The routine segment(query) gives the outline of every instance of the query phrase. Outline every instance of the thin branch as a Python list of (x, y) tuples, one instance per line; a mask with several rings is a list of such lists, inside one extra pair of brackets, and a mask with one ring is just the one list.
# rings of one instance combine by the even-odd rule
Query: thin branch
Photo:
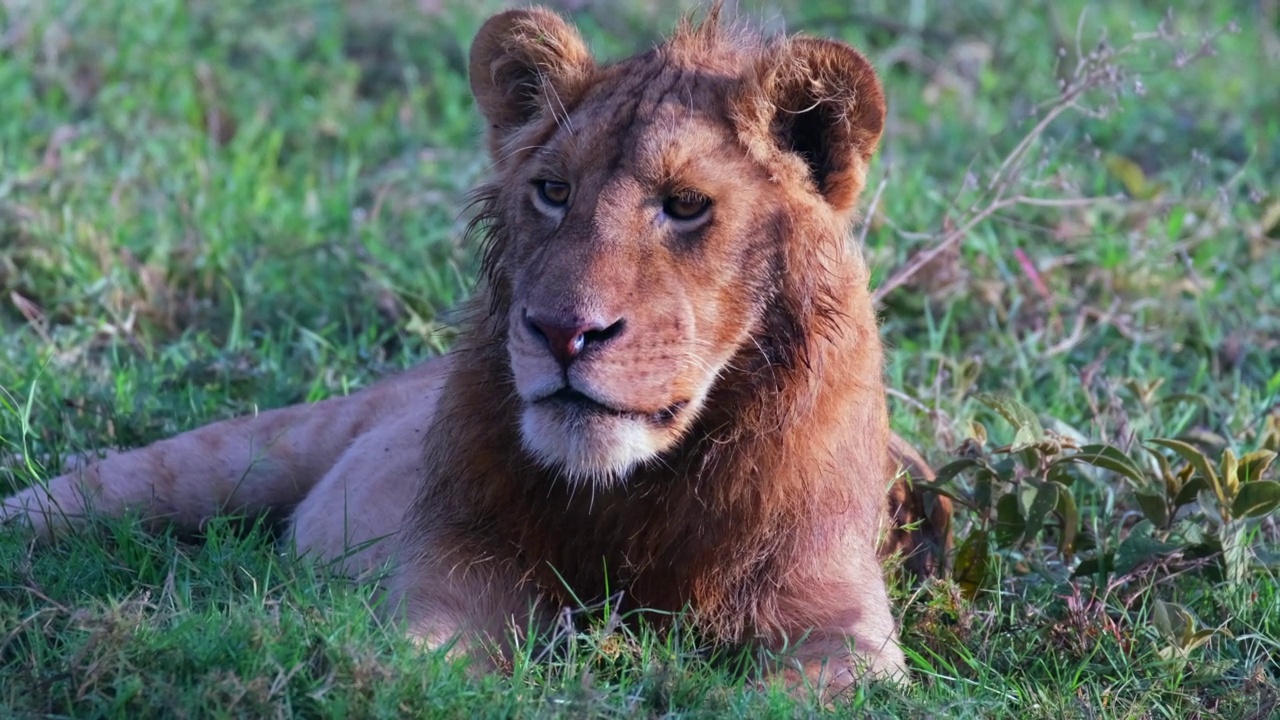
[(924, 267), (957, 244), (979, 224), (1001, 210), (1015, 206), (1073, 208), (1113, 202), (1117, 199), (1113, 196), (1101, 197), (1050, 199), (1021, 194), (1009, 196), (1032, 149), (1052, 123), (1070, 109), (1087, 113), (1089, 109), (1079, 106), (1078, 101), (1089, 91), (1115, 84), (1120, 81), (1111, 60), (1128, 48), (1084, 55), (1080, 39), (1082, 25), (1077, 30), (1077, 64), (1070, 80), (1065, 83), (1057, 97), (1053, 99), (1036, 123), (1004, 158), (987, 183), (984, 190), (968, 209), (967, 218), (940, 238), (933, 246), (913, 256), (873, 292), (873, 301), (879, 304), (889, 293), (905, 284)]
[(888, 183), (889, 173), (886, 171), (874, 194), (865, 214), (858, 238), (858, 247), (865, 247), (870, 227), (873, 220), (883, 193)]

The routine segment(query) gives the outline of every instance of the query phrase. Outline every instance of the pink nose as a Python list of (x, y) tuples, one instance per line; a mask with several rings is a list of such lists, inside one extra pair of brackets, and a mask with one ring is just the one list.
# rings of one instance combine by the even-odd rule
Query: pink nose
[(531, 334), (545, 343), (550, 353), (565, 368), (575, 359), (591, 347), (602, 345), (621, 334), (625, 323), (621, 318), (611, 323), (583, 321), (578, 318), (559, 318), (530, 313), (526, 310), (524, 318), (526, 326)]

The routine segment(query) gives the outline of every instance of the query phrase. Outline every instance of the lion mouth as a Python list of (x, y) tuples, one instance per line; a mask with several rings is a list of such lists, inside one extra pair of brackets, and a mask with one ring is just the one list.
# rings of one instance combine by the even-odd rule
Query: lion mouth
[(535, 400), (533, 404), (556, 406), (581, 416), (590, 415), (603, 415), (642, 420), (654, 425), (665, 426), (672, 424), (681, 411), (688, 405), (688, 401), (678, 401), (656, 411), (647, 411), (618, 407), (598, 400), (569, 386), (565, 386), (556, 391)]

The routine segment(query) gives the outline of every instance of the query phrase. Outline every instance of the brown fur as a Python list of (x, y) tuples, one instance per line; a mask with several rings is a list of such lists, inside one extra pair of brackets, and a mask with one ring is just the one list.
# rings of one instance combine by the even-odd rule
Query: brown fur
[[(131, 508), (192, 527), (225, 508), (256, 511), (298, 503), (291, 524), (299, 550), (342, 562), (353, 573), (392, 559), (391, 600), (412, 634), (435, 646), (460, 637), (464, 651), (489, 646), (503, 653), (525, 628), (545, 627), (559, 608), (621, 591), (625, 607), (690, 612), (701, 633), (719, 645), (759, 645), (777, 652), (791, 675), (836, 691), (865, 671), (894, 676), (905, 671), (876, 549), (891, 519), (885, 500), (895, 462), (919, 458), (888, 431), (878, 333), (861, 256), (848, 244), (847, 228), (884, 124), (884, 97), (870, 63), (843, 43), (805, 38), (758, 38), (719, 24), (717, 7), (702, 25), (683, 24), (662, 47), (613, 65), (597, 65), (574, 30), (551, 11), (535, 8), (502, 13), (485, 23), (472, 47), (471, 87), (488, 125), (493, 179), (477, 191), (485, 250), (480, 290), (466, 308), (460, 340), (449, 356), (356, 395), (217, 424), (92, 465), (6, 500), (4, 515), (25, 518), (44, 534), (94, 508), (114, 515)], [(889, 496), (896, 526), (883, 548), (919, 555), (907, 565), (927, 573), (947, 546), (945, 499), (930, 505), (901, 482)], [(708, 211), (697, 220), (680, 220), (663, 209), (672, 197), (709, 197)], [(537, 193), (537, 182), (565, 182), (569, 199), (559, 206)], [(582, 354), (556, 360), (560, 327), (588, 329), (568, 336)]]

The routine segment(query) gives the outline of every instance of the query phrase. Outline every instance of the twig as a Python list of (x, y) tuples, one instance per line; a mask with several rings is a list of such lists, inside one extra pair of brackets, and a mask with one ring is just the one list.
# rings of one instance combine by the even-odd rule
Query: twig
[(911, 406), (922, 413), (928, 414), (932, 414), (934, 411), (919, 400), (903, 392), (890, 387), (886, 389), (886, 394), (899, 400)]
[(1078, 346), (1084, 336), (1087, 321), (1091, 316), (1096, 318), (1096, 325), (1110, 325), (1112, 320), (1119, 305), (1119, 300), (1115, 298), (1107, 310), (1099, 312), (1092, 308), (1084, 308), (1077, 314), (1073, 328), (1070, 334), (1044, 351), (1043, 356), (1047, 358), (1068, 352)]
[(888, 183), (889, 173), (886, 171), (878, 186), (866, 211), (858, 237), (858, 247), (865, 247), (868, 234), (884, 190)]
[[(1091, 90), (1118, 86), (1125, 77), (1114, 63), (1115, 58), (1132, 51), (1132, 44), (1114, 50), (1104, 45), (1086, 55), (1082, 41), (1084, 19), (1083, 13), (1078, 23), (1076, 41), (1077, 63), (1069, 79), (1064, 80), (1058, 96), (1043, 105), (1043, 115), (1004, 158), (979, 195), (964, 214), (957, 226), (946, 232), (930, 247), (916, 254), (889, 276), (873, 293), (873, 301), (878, 305), (892, 291), (903, 286), (924, 267), (957, 244), (979, 224), (1001, 210), (1016, 206), (1028, 206), (1060, 209), (1085, 207), (1119, 201), (1115, 196), (1064, 198), (1033, 197), (1024, 193), (1012, 194), (1012, 190), (1020, 177), (1020, 171), (1033, 148), (1051, 124), (1069, 110), (1096, 115), (1078, 103)], [(1022, 183), (1024, 188), (1035, 186)], [(1208, 51), (1201, 51), (1193, 59)]]
[(962, 239), (977, 225), (999, 211), (1016, 206), (1029, 206), (1059, 208), (1077, 208), (1098, 206), (1117, 202), (1117, 197), (1108, 196), (1050, 199), (1029, 197), (1019, 196), (1002, 198), (989, 204), (970, 217), (966, 222), (945, 235), (932, 247), (915, 255), (904, 265), (897, 270), (871, 294), (874, 301), (879, 304), (886, 295), (905, 284), (926, 265), (945, 252)]

